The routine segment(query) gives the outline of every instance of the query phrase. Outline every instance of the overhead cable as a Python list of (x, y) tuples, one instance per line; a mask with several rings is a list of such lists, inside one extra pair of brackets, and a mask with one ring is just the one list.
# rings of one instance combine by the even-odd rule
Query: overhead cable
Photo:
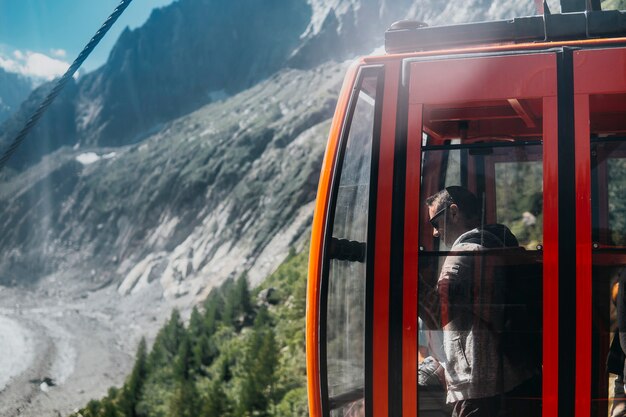
[(20, 145), (61, 91), (104, 36), (133, 0), (122, 0), (87, 44), (61, 78), (59, 78), (54, 87), (42, 102), (4, 152), (0, 159), (0, 171), (3, 169), (6, 163), (16, 151)]

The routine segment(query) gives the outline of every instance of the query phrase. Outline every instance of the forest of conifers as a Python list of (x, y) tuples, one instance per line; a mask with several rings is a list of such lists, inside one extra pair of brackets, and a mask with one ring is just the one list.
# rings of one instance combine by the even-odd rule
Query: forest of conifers
[(99, 400), (93, 400), (71, 417), (184, 417), (307, 416), (305, 354), (305, 322), (307, 249), (297, 255), (293, 249), (285, 262), (258, 288), (251, 292), (245, 274), (236, 280), (229, 280), (213, 291), (201, 306), (193, 309), (188, 325), (184, 325), (178, 311), (174, 310), (169, 320), (159, 332), (150, 350), (143, 338), (139, 345), (133, 369), (121, 388), (110, 387), (107, 396)]

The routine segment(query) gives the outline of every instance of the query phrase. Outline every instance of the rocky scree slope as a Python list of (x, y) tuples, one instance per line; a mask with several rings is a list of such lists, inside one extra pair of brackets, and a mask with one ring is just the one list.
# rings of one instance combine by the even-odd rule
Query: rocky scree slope
[(232, 276), (247, 272), (253, 286), (269, 274), (282, 260), (290, 247), (300, 242), (311, 221), (312, 208), (328, 127), (346, 65), (330, 64), (311, 71), (285, 70), (258, 85), (219, 104), (210, 104), (191, 114), (170, 123), (142, 143), (114, 149), (95, 148), (92, 152), (62, 148), (0, 187), (0, 281), (5, 284), (25, 283), (62, 269), (92, 289), (115, 280), (122, 294), (136, 293), (158, 279), (163, 286), (165, 297), (202, 297), (213, 286)]

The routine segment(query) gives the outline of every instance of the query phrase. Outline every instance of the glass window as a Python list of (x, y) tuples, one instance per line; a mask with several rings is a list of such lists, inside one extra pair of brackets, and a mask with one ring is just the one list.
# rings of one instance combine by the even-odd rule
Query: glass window
[(532, 160), (538, 156), (521, 151), (515, 156), (521, 158), (514, 162), (501, 162), (495, 164), (496, 202), (496, 215), (497, 223), (508, 225), (511, 231), (516, 237), (520, 245), (531, 250), (541, 248), (543, 233), (543, 196), (542, 187), (543, 167), (541, 159)]
[(607, 159), (607, 195), (609, 215), (608, 218), (608, 227), (609, 239), (608, 243), (617, 246), (626, 246), (626, 200), (624, 197), (624, 192), (626, 188), (626, 143), (622, 143), (619, 147), (615, 146), (610, 152), (616, 156)]
[(327, 247), (330, 258), (328, 278), (328, 287), (326, 337), (328, 388), (331, 416), (357, 415), (363, 407), (365, 364), (365, 301), (366, 279), (366, 251), (370, 197), (370, 177), (378, 79), (379, 71), (364, 71), (361, 77), (348, 135), (345, 139), (344, 157), (339, 166), (339, 176), (332, 227), (332, 237)]
[[(592, 416), (606, 416), (614, 408), (626, 408), (626, 395), (624, 391), (624, 357), (626, 334), (622, 329), (626, 327), (626, 247), (626, 198), (623, 193), (626, 188), (626, 138), (622, 139), (614, 136), (597, 136), (592, 139), (591, 149), (592, 177), (592, 236), (593, 242), (592, 289), (593, 322), (592, 333), (592, 372), (593, 376), (592, 393)], [(596, 118), (592, 112), (592, 121)]]
[[(498, 103), (456, 103), (447, 107), (424, 108), (424, 131), (428, 133), (422, 145), (421, 199), (419, 284), (420, 351), (425, 358), (419, 365), (418, 378), (419, 416), (445, 417), (468, 400), (493, 401), (482, 406), (491, 408), (495, 415), (524, 409), (524, 415), (541, 416), (542, 324), (543, 161), (541, 131), (518, 123), (512, 115), (509, 124), (501, 121), (511, 103), (503, 101)], [(541, 101), (523, 103), (533, 118), (541, 116)], [(460, 115), (479, 115), (480, 119), (459, 122)]]

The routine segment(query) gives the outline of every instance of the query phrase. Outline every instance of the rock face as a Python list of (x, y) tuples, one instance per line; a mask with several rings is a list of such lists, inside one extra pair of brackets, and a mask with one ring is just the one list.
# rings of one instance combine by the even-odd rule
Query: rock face
[(32, 85), (29, 80), (17, 74), (7, 72), (0, 67), (0, 123), (7, 119), (12, 113), (18, 110), (20, 104), (25, 100), (32, 89)]
[[(95, 287), (114, 282), (120, 294), (133, 294), (160, 280), (166, 297), (200, 297), (225, 279), (246, 272), (255, 285), (282, 261), (290, 247), (302, 241), (310, 222), (323, 150), (345, 64), (332, 63), (381, 46), (385, 28), (393, 21), (407, 17), (438, 24), (532, 14), (532, 2), (495, 1), (383, 0), (231, 0), (180, 0), (154, 12), (143, 27), (122, 33), (105, 66), (70, 83), (10, 163), (18, 173), (0, 185), (0, 283), (9, 284), (32, 282), (55, 271), (67, 271), (67, 275)], [(8, 142), (51, 87), (48, 83), (35, 90), (17, 113), (0, 127), (0, 141)]]
[[(80, 78), (75, 89), (64, 93), (70, 108), (62, 109), (73, 122), (67, 131), (56, 132), (51, 143), (46, 136), (48, 128), (44, 122), (31, 136), (30, 143), (50, 144), (42, 148), (35, 146), (23, 150), (10, 162), (13, 167), (22, 168), (36, 162), (52, 148), (56, 149), (61, 146), (118, 146), (136, 142), (143, 139), (169, 121), (217, 99), (224, 98), (250, 87), (271, 75), (281, 68), (295, 47), (310, 18), (310, 9), (305, 0), (270, 0), (266, 1), (240, 0), (228, 2), (213, 0), (181, 0), (161, 9), (155, 9), (145, 25), (135, 30), (125, 30), (116, 43), (106, 64), (97, 70)], [(0, 142), (6, 143), (21, 125), (17, 120), (25, 120), (39, 102), (30, 100), (16, 119), (0, 128)], [(66, 106), (55, 103), (50, 110)], [(50, 89), (48, 84), (39, 91)]]
[(285, 70), (252, 88), (220, 103), (208, 105), (191, 114), (168, 123), (157, 133), (138, 144), (87, 152), (64, 147), (1, 186), (0, 278), (4, 284), (17, 284), (61, 269), (97, 286), (115, 279), (122, 294), (136, 293), (156, 279), (162, 282), (166, 297), (200, 296), (227, 277), (247, 272), (252, 283), (258, 283), (280, 263), (291, 246), (299, 244), (309, 225), (326, 135), (345, 65), (329, 64), (312, 71)]
[[(143, 27), (122, 32), (104, 67), (82, 77), (73, 88), (68, 88), (50, 110), (54, 117), (47, 116), (29, 137), (29, 142), (36, 145), (22, 147), (10, 162), (11, 167), (22, 169), (40, 160), (42, 156), (62, 146), (120, 146), (138, 142), (161, 128), (163, 124), (209, 103), (238, 93), (286, 67), (309, 69), (329, 60), (341, 60), (369, 52), (382, 45), (384, 31), (395, 19), (412, 18), (437, 25), (532, 14), (532, 2), (515, 2), (511, 0), (453, 0), (445, 2), (437, 0), (269, 0), (261, 2), (252, 0), (236, 0), (227, 2), (215, 0), (181, 0), (154, 11)], [(40, 88), (22, 107), (21, 111), (0, 128), (0, 144), (7, 144), (38, 105), (41, 94), (51, 88), (49, 84)], [(60, 119), (63, 123), (51, 123)]]

